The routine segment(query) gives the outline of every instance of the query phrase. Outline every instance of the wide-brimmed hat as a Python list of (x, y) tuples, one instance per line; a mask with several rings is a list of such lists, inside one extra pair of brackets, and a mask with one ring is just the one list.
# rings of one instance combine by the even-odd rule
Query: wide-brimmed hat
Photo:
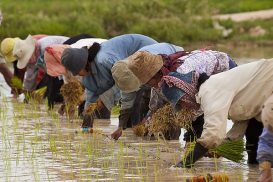
[(74, 76), (78, 75), (79, 72), (83, 69), (84, 69), (87, 63), (88, 57), (88, 51), (86, 47), (84, 47), (79, 49), (77, 48), (66, 48), (63, 52), (61, 59), (61, 62), (67, 70), (71, 71)]
[(119, 89), (123, 91), (128, 93), (136, 91), (140, 88), (141, 85), (139, 80), (134, 74), (128, 67), (128, 61), (126, 58), (125, 60), (121, 60), (115, 63), (111, 70), (113, 78), (115, 81), (115, 83)]
[(163, 60), (161, 56), (159, 55), (155, 55), (145, 51), (139, 51), (135, 53), (127, 58), (128, 62), (128, 67), (139, 80), (142, 85), (147, 83), (153, 76), (155, 76), (158, 71), (162, 68), (163, 64)]
[(1, 52), (7, 62), (14, 62), (17, 58), (13, 56), (13, 50), (15, 43), (18, 40), (22, 40), (18, 38), (4, 38), (6, 39), (2, 40), (1, 45)]
[(24, 40), (17, 40), (14, 45), (13, 52), (13, 56), (15, 56), (16, 57), (18, 61), (17, 66), (20, 70), (21, 69), (25, 68), (34, 52), (35, 48), (35, 44), (36, 42), (31, 35), (27, 35), (29, 36)]

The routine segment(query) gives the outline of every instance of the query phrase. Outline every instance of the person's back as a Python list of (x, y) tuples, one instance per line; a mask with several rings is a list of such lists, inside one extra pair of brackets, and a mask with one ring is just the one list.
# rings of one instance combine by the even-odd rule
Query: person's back
[(126, 58), (131, 55), (137, 51), (141, 48), (145, 46), (157, 43), (158, 42), (149, 37), (143, 35), (137, 34), (126, 34), (124, 35), (118, 36), (101, 43), (101, 47), (95, 58), (95, 61), (101, 63), (105, 62), (107, 65), (110, 70), (115, 62)]
[(67, 40), (68, 38), (69, 40), (69, 37), (61, 36), (47, 36), (45, 37), (44, 37), (40, 39), (37, 41), (40, 47), (41, 54), (43, 54), (45, 50), (46, 47), (50, 45), (57, 44), (61, 44)]
[[(99, 95), (111, 88), (114, 84), (114, 80), (112, 76), (111, 70), (114, 63), (128, 57), (137, 51), (144, 46), (154, 44), (158, 42), (149, 37), (143, 35), (137, 34), (126, 34), (124, 35), (118, 36), (108, 40), (102, 43), (100, 49), (94, 59), (94, 63), (93, 61), (90, 68), (91, 72), (88, 76), (83, 77), (82, 81), (86, 88), (92, 92), (96, 95)], [(96, 99), (92, 99), (93, 101)]]

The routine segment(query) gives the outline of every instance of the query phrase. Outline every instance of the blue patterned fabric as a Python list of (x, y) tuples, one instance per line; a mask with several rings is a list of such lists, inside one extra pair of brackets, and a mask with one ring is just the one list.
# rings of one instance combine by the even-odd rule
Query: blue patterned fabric
[[(163, 95), (167, 98), (173, 107), (175, 107), (180, 99), (185, 95), (185, 91), (184, 91), (179, 88), (175, 86), (170, 87), (164, 82), (162, 86), (162, 91)], [(186, 74), (181, 74), (177, 72), (171, 72), (167, 75), (170, 76), (172, 76), (181, 80), (188, 83), (192, 83), (193, 73), (194, 72), (190, 72)]]

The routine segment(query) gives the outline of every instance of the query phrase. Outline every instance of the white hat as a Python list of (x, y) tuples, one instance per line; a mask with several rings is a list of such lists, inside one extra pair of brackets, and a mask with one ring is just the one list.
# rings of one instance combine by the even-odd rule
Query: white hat
[(31, 57), (34, 52), (35, 48), (35, 42), (36, 42), (31, 35), (27, 35), (29, 36), (24, 40), (20, 40), (16, 41), (13, 50), (13, 54), (17, 59), (18, 61), (17, 66), (20, 70), (21, 69), (25, 68), (29, 61)]

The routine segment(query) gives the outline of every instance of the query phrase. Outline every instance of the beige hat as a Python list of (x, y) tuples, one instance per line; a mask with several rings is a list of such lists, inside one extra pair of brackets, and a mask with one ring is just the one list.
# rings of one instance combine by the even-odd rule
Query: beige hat
[(131, 92), (137, 91), (141, 85), (140, 86), (140, 82), (138, 79), (132, 72), (128, 67), (128, 60), (121, 60), (117, 62), (116, 62), (112, 68), (111, 70), (113, 78), (118, 88), (124, 92), (130, 93)]
[(21, 69), (25, 68), (31, 57), (34, 52), (35, 48), (35, 42), (36, 42), (31, 35), (27, 35), (29, 36), (24, 40), (20, 40), (16, 41), (13, 50), (13, 54), (18, 60), (17, 66), (20, 70)]
[(128, 57), (128, 67), (139, 80), (142, 85), (147, 83), (153, 76), (155, 76), (158, 71), (162, 68), (163, 64), (163, 58), (159, 55), (155, 55), (145, 51), (139, 51), (132, 55), (133, 56)]

